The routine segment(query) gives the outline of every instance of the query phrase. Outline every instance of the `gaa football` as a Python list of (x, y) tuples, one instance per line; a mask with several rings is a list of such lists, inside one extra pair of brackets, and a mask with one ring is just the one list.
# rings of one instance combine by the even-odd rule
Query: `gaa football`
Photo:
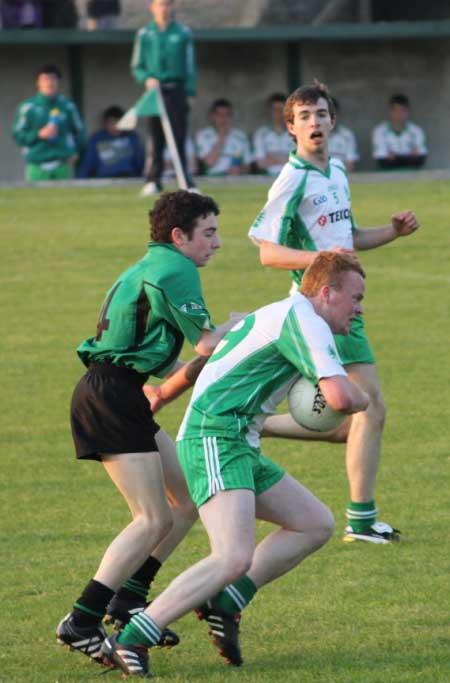
[(346, 419), (347, 415), (334, 410), (328, 406), (318, 385), (311, 382), (302, 376), (292, 387), (288, 394), (288, 404), (290, 413), (295, 421), (301, 426), (310, 430), (319, 432), (323, 432), (331, 430), (337, 427)]

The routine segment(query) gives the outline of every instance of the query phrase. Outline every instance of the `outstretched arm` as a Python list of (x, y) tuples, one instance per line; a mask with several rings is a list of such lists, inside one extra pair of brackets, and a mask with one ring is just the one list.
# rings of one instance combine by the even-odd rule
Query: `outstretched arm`
[(388, 243), (396, 239), (410, 234), (414, 232), (420, 227), (416, 216), (413, 211), (408, 210), (393, 214), (390, 224), (374, 228), (366, 229), (357, 228), (353, 234), (354, 245), (357, 250), (363, 250), (375, 248)]
[(232, 313), (228, 321), (212, 330), (204, 330), (195, 348), (199, 355), (190, 362), (183, 364), (178, 364), (177, 369), (160, 386), (144, 385), (143, 390), (151, 405), (152, 412), (154, 413), (183, 393), (194, 384), (203, 367), (219, 342), (226, 333), (236, 324), (245, 317), (245, 313)]
[(194, 384), (197, 378), (208, 359), (208, 356), (197, 356), (191, 361), (184, 364), (168, 377), (162, 385), (158, 386), (148, 385), (144, 385), (143, 389), (144, 393), (151, 405), (152, 412), (155, 413), (168, 403), (175, 399)]
[[(262, 265), (283, 269), (292, 270), (304, 270), (313, 262), (316, 257), (318, 252), (293, 249), (270, 241), (262, 240), (258, 242), (260, 249), (260, 260)], [(335, 246), (330, 251), (345, 253), (352, 253), (353, 250)]]

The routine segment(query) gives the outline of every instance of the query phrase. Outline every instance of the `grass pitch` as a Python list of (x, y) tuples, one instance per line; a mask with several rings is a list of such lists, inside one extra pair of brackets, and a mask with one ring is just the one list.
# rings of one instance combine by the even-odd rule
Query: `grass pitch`
[[(268, 440), (264, 445), (267, 455), (277, 460), (332, 508), (338, 523), (334, 539), (303, 565), (258, 594), (242, 620), (243, 669), (226, 668), (205, 636), (205, 626), (189, 614), (175, 626), (183, 643), (171, 652), (155, 651), (153, 671), (169, 683), (220, 683), (231, 680), (252, 683), (446, 683), (450, 680), (449, 635), (450, 616), (448, 534), (449, 405), (448, 396), (448, 260), (449, 228), (444, 211), (450, 191), (449, 181), (354, 185), (354, 214), (361, 226), (384, 224), (394, 210), (414, 207), (423, 225), (417, 234), (360, 256), (368, 275), (365, 307), (367, 324), (388, 406), (388, 417), (376, 498), (382, 518), (403, 530), (408, 540), (392, 547), (341, 543), (347, 492), (342, 446)], [(81, 655), (69, 653), (54, 643), (54, 628), (97, 567), (103, 549), (128, 520), (127, 510), (99, 464), (75, 462), (68, 424), (68, 407), (73, 387), (83, 369), (74, 352), (79, 341), (93, 333), (103, 295), (120, 271), (144, 254), (147, 238), (147, 204), (136, 198), (136, 187), (0, 190), (2, 255), (1, 282), (2, 471), (1, 484), (2, 515), (0, 680), (10, 683), (87, 683), (98, 680), (98, 669)], [(265, 200), (265, 186), (210, 187), (220, 206), (221, 250), (202, 274), (207, 304), (219, 323), (233, 310), (248, 310), (285, 296), (289, 285), (289, 274), (262, 268), (245, 232)], [(159, 574), (154, 591), (161, 591), (172, 577), (204, 554), (208, 544), (198, 524)], [(187, 401), (185, 396), (158, 415), (164, 428), (174, 436)], [(266, 534), (269, 525), (260, 525), (258, 534)], [(119, 680), (119, 673), (112, 672), (107, 680)]]

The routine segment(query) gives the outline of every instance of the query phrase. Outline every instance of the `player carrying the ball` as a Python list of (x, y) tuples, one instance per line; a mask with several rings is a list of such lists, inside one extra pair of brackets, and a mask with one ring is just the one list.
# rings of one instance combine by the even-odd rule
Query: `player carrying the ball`
[[(361, 302), (364, 292), (364, 272), (353, 255), (326, 252), (318, 255), (304, 275), (299, 293), (268, 305), (243, 318), (221, 341), (199, 376), (177, 438), (178, 457), (191, 495), (210, 540), (211, 554), (181, 574), (142, 612), (133, 618), (119, 635), (107, 637), (102, 646), (102, 655), (127, 675), (149, 676), (148, 648), (157, 645), (165, 628), (191, 610), (207, 621), (215, 645), (230, 664), (240, 666), (242, 662), (238, 636), (240, 614), (259, 589), (292, 569), (327, 542), (333, 532), (334, 522), (330, 510), (301, 484), (261, 453), (259, 435), (265, 416), (273, 414), (277, 406), (301, 375), (318, 384), (327, 402), (334, 409), (349, 414), (366, 410), (370, 397), (349, 378), (338, 357), (332, 333), (347, 335), (354, 320), (362, 311)], [(279, 527), (255, 547), (255, 518), (270, 522)]]
[[(350, 191), (345, 166), (341, 161), (328, 156), (328, 140), (335, 121), (334, 105), (326, 86), (316, 82), (293, 91), (285, 103), (285, 119), (288, 130), (296, 143), (296, 151), (290, 154), (289, 160), (270, 189), (267, 202), (250, 229), (249, 236), (259, 246), (261, 265), (290, 270), (296, 288), (305, 270), (315, 259), (318, 251), (326, 249), (339, 253), (351, 253), (355, 250), (372, 249), (414, 232), (419, 226), (415, 214), (409, 210), (393, 214), (389, 224), (371, 229), (362, 229), (356, 226), (352, 215)], [(365, 332), (363, 320), (360, 316), (353, 322), (349, 336), (337, 335), (335, 339), (340, 357), (350, 378), (371, 397), (367, 411), (358, 413), (337, 430), (323, 434), (309, 431), (297, 425), (289, 414), (269, 417), (264, 426), (264, 435), (288, 438), (317, 439), (335, 442), (347, 442), (346, 465), (350, 489), (350, 500), (346, 512), (348, 523), (344, 536), (345, 541), (359, 540), (382, 544), (401, 539), (399, 532), (388, 524), (376, 521), (375, 488), (385, 416), (385, 406), (378, 380), (374, 357)]]

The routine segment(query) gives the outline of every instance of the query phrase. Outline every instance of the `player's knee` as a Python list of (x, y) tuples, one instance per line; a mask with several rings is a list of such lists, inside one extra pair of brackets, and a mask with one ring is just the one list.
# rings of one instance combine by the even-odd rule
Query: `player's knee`
[(150, 515), (145, 513), (141, 515), (141, 525), (143, 526), (143, 530), (146, 536), (152, 539), (152, 544), (158, 543), (163, 540), (172, 529), (173, 527), (173, 519), (172, 512), (168, 506), (167, 510), (161, 511), (156, 515)]
[[(386, 405), (381, 391), (378, 389), (370, 392), (370, 403), (365, 413), (367, 418), (375, 428), (382, 430), (386, 419)], [(365, 414), (363, 413), (357, 414), (362, 416)]]
[(238, 550), (234, 549), (233, 554), (229, 557), (223, 559), (222, 564), (222, 568), (224, 575), (224, 583), (227, 584), (236, 581), (248, 572), (252, 563), (253, 552), (245, 550)]
[(314, 522), (308, 530), (308, 534), (314, 547), (318, 548), (324, 545), (333, 535), (335, 528), (335, 522), (334, 517), (330, 509), (326, 506), (322, 504), (320, 509), (314, 517)]

